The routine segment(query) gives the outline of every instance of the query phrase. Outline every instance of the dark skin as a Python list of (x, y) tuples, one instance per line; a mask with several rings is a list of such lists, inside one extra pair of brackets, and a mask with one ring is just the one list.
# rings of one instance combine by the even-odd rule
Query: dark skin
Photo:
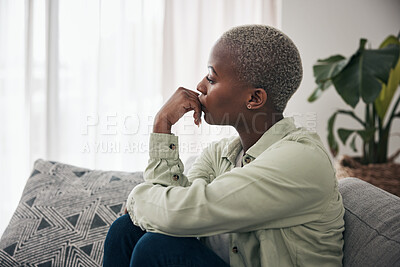
[(271, 99), (263, 88), (257, 88), (245, 82), (238, 80), (236, 70), (232, 62), (234, 58), (225, 46), (223, 42), (218, 41), (213, 48), (209, 60), (208, 67), (209, 73), (198, 84), (197, 89), (201, 94), (182, 87), (178, 88), (168, 101), (164, 105), (157, 114), (154, 121), (153, 132), (160, 133), (171, 134), (171, 127), (188, 111), (195, 110), (193, 115), (195, 124), (199, 125), (201, 121), (201, 115), (204, 111), (204, 118), (207, 123), (214, 125), (231, 125), (236, 129), (239, 135), (245, 153), (270, 127), (283, 118), (282, 113), (275, 110), (272, 103)]

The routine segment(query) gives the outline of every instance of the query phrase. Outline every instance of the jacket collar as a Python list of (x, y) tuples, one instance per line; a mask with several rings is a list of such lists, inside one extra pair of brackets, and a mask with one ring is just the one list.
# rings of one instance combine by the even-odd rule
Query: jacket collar
[[(289, 117), (281, 120), (276, 123), (262, 135), (258, 141), (252, 146), (247, 150), (246, 155), (256, 158), (263, 152), (276, 142), (280, 140), (288, 134), (296, 129), (293, 117)], [(235, 160), (238, 154), (242, 148), (240, 137), (236, 137), (226, 146), (222, 152), (221, 157), (225, 157), (233, 164), (235, 164)]]

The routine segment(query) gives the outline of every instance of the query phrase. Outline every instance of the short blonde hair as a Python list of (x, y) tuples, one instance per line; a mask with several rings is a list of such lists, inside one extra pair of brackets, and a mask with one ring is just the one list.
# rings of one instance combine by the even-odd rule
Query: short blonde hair
[(224, 33), (219, 40), (221, 42), (226, 45), (234, 58), (233, 60), (239, 79), (248, 83), (257, 88), (263, 88), (271, 96), (274, 107), (278, 112), (283, 112), (290, 98), (298, 88), (302, 79), (302, 65), (300, 55), (297, 48), (290, 38), (280, 31), (272, 27), (264, 25), (246, 25), (235, 27)]

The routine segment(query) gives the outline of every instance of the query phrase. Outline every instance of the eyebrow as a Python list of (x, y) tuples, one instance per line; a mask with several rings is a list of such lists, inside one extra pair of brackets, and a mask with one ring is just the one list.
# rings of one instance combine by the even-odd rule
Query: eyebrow
[(215, 70), (212, 66), (208, 66), (208, 69), (211, 69), (212, 72), (215, 73), (216, 76), (218, 76), (218, 75)]

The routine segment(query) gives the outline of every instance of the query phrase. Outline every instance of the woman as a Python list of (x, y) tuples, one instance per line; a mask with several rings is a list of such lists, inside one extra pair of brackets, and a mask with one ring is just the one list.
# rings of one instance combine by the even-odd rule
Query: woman
[[(208, 73), (197, 86), (199, 93), (180, 87), (161, 109), (155, 118), (153, 132), (150, 137), (150, 160), (144, 174), (145, 182), (132, 190), (127, 202), (127, 214), (116, 220), (110, 229), (105, 244), (104, 266), (182, 266), (340, 266), (342, 261), (344, 211), (331, 161), (318, 136), (294, 125), (293, 118), (283, 118), (282, 113), (289, 99), (297, 89), (302, 77), (301, 60), (297, 49), (291, 40), (279, 30), (264, 25), (249, 25), (234, 28), (223, 34), (213, 47), (209, 58)], [(186, 112), (194, 110), (194, 123), (200, 125), (202, 112), (206, 122), (210, 124), (234, 126), (240, 136), (224, 139), (209, 146), (195, 162), (187, 177), (183, 173), (183, 166), (178, 153), (178, 137), (171, 134), (171, 128)]]

